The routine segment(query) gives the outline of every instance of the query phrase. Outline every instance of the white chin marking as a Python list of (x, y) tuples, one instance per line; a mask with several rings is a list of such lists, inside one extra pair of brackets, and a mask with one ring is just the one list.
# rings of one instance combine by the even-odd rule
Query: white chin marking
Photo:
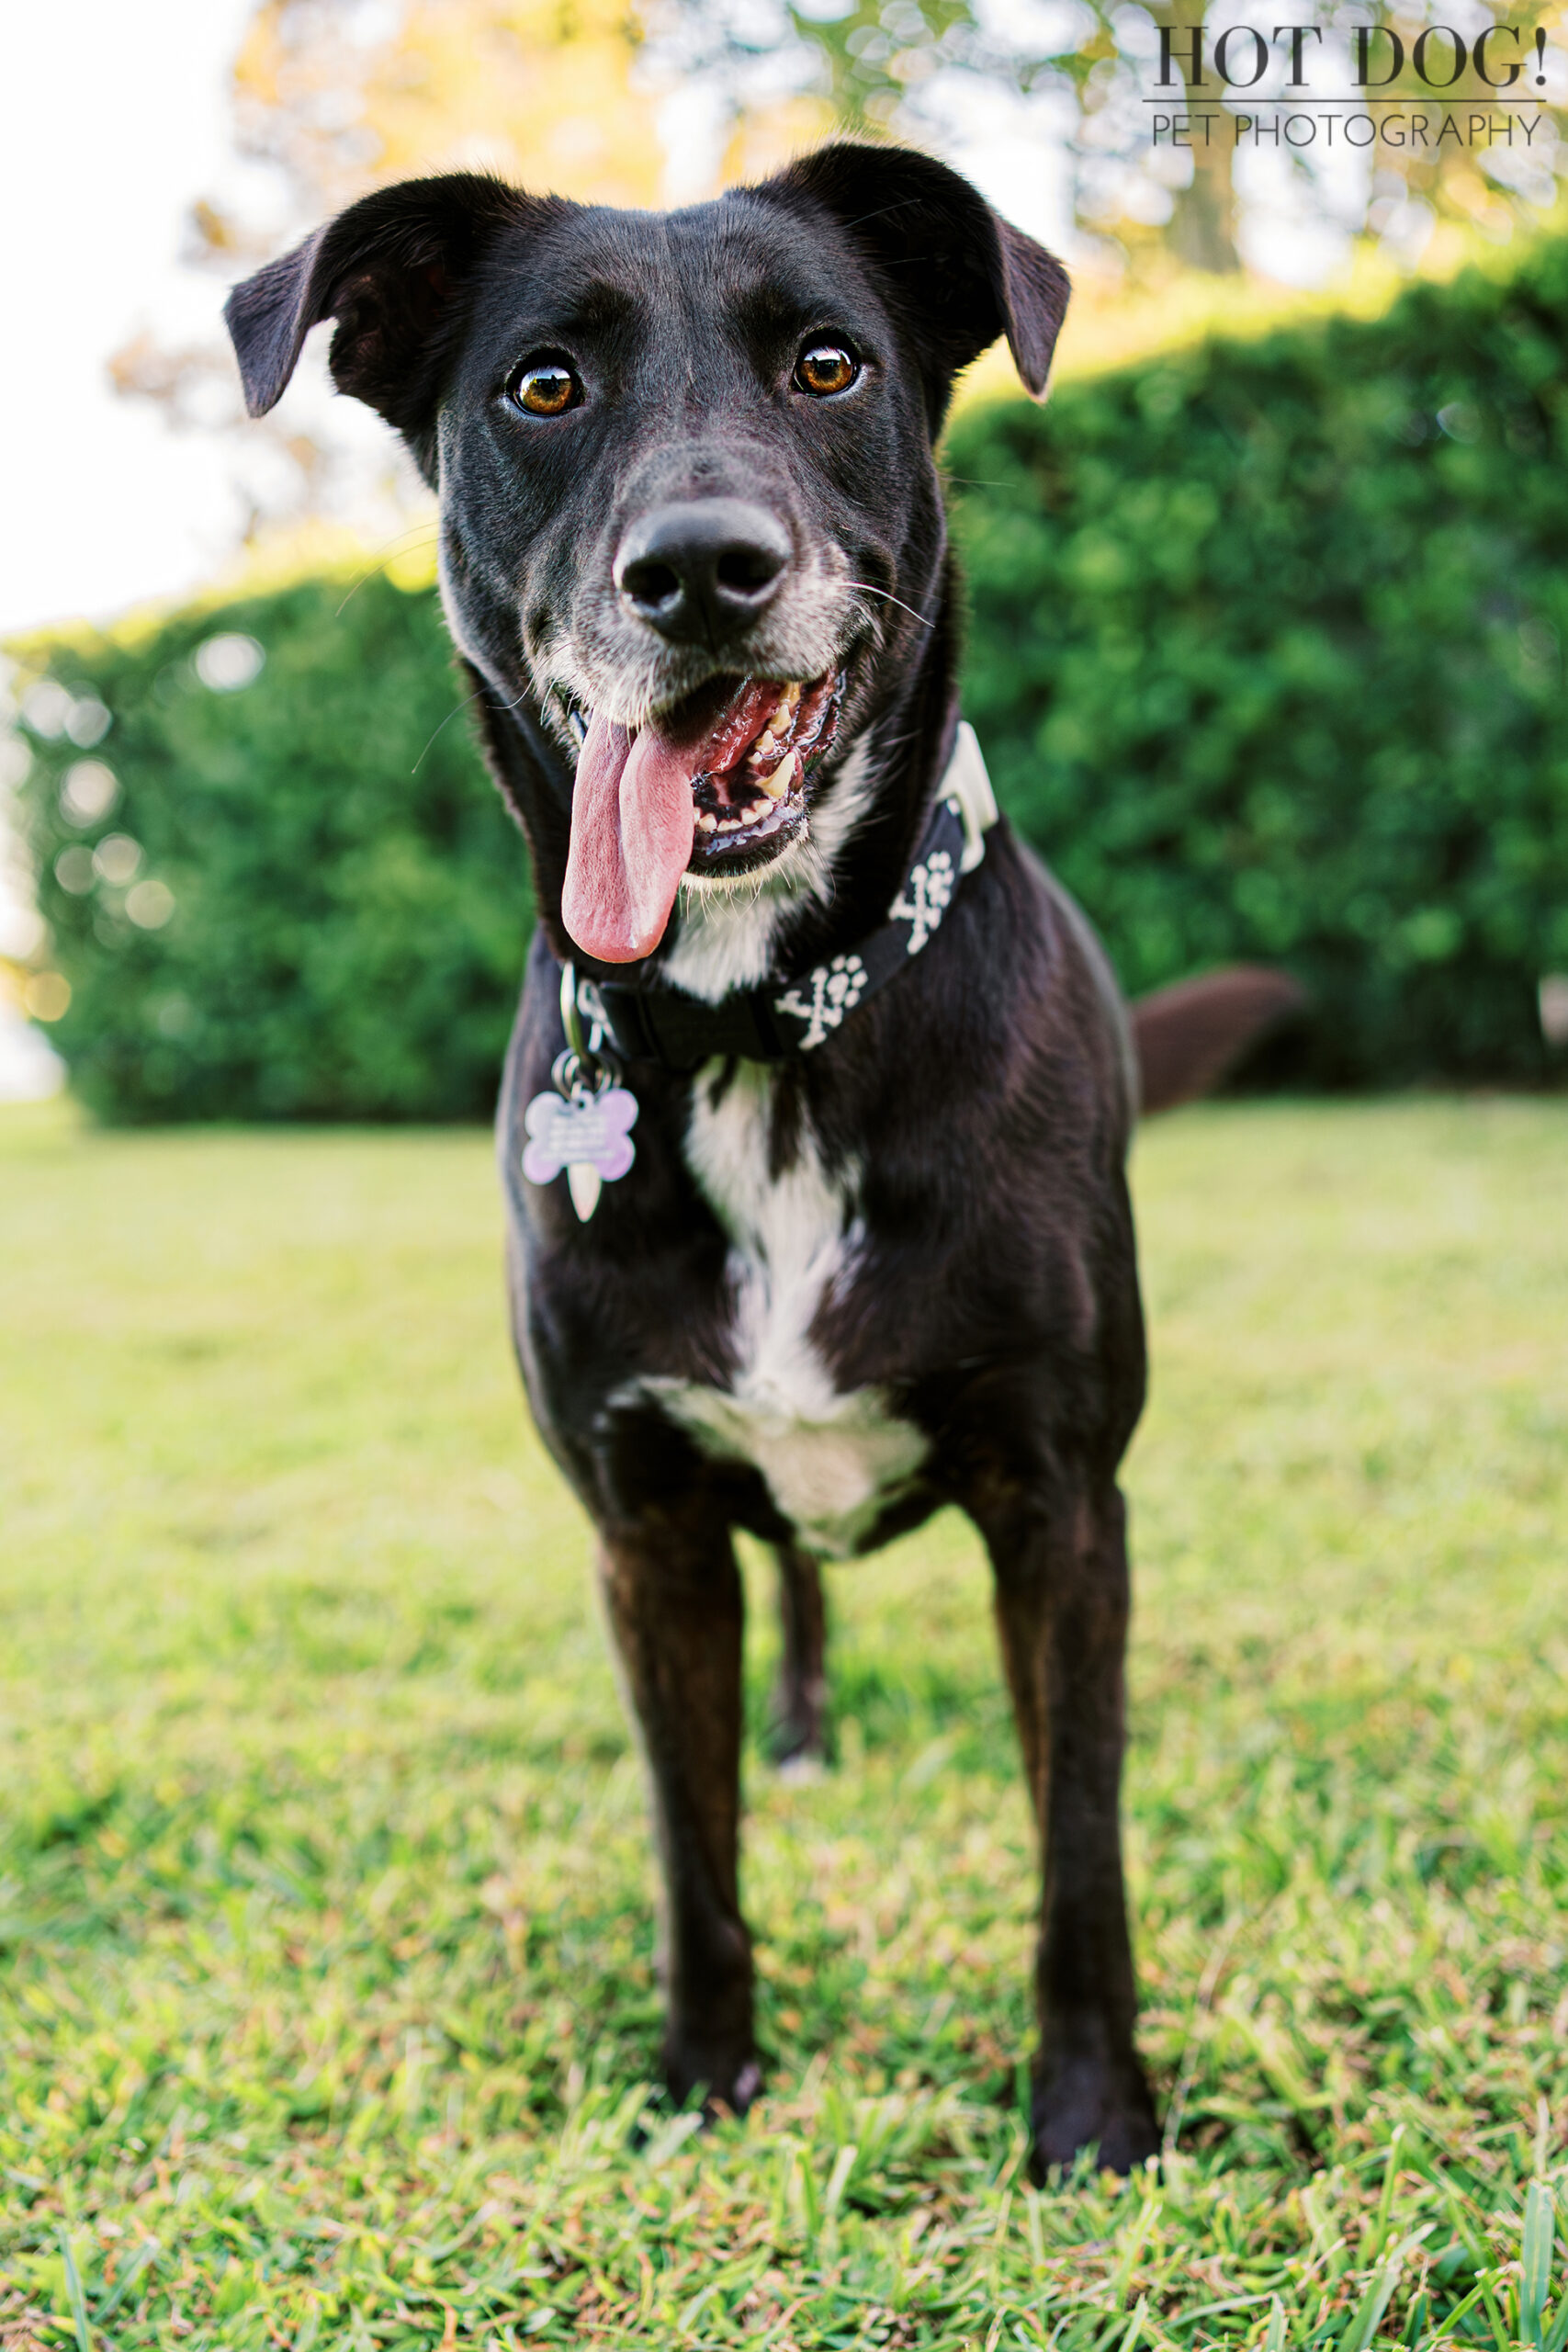
[(705, 1001), (715, 1002), (734, 990), (754, 988), (769, 975), (776, 933), (790, 910), (786, 872), (802, 844), (795, 844), (760, 873), (687, 875), (682, 878), (678, 898), (680, 930), (661, 975), (666, 983)]
[(678, 891), (679, 933), (662, 971), (663, 981), (704, 1001), (715, 1002), (732, 991), (757, 987), (776, 971), (775, 956), (780, 933), (797, 904), (813, 897), (825, 901), (832, 895), (834, 861), (869, 806), (874, 790), (875, 766), (864, 740), (852, 749), (821, 808), (808, 806), (808, 826), (770, 865), (752, 873), (713, 871), (683, 875)]

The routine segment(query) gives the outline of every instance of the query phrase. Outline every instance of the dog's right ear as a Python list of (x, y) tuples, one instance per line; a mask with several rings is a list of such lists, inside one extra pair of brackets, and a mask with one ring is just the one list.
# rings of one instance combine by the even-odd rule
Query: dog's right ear
[(529, 226), (564, 208), (558, 199), (536, 198), (485, 175), (462, 174), (402, 183), (364, 198), (283, 257), (232, 288), (224, 313), (240, 368), (248, 413), (260, 417), (277, 402), (290, 379), (309, 329), (330, 316), (338, 322), (329, 358), (337, 389), (363, 400), (416, 444), (431, 424), (466, 280), (492, 240), (505, 229)]
[(891, 306), (904, 320), (927, 366), (933, 429), (941, 423), (953, 375), (1005, 334), (1022, 381), (1032, 396), (1042, 399), (1070, 293), (1068, 276), (1057, 258), (995, 212), (971, 184), (949, 167), (914, 150), (867, 142), (838, 141), (807, 153), (751, 192), (773, 202), (806, 202), (829, 215), (879, 272)]

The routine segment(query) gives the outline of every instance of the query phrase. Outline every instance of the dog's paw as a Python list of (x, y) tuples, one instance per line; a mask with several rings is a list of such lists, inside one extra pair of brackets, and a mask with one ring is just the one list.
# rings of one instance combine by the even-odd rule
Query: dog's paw
[(671, 2099), (682, 2107), (700, 2093), (704, 2113), (711, 2119), (726, 2113), (739, 2117), (745, 2114), (761, 2091), (763, 2078), (760, 2059), (752, 2047), (739, 2050), (726, 2044), (705, 2044), (691, 2037), (667, 2046), (664, 2062), (664, 2076)]
[(784, 1777), (815, 1780), (828, 1767), (829, 1747), (825, 1692), (819, 1686), (817, 1691), (783, 1683), (774, 1692), (766, 1745), (771, 1762)]
[(1101, 2063), (1082, 2062), (1061, 2064), (1036, 2081), (1032, 2101), (1033, 2158), (1037, 2176), (1043, 2180), (1053, 2167), (1068, 2167), (1081, 2152), (1092, 2149), (1098, 2167), (1126, 2176), (1158, 2153), (1161, 2142), (1152, 2100), (1136, 2064), (1111, 2071)]

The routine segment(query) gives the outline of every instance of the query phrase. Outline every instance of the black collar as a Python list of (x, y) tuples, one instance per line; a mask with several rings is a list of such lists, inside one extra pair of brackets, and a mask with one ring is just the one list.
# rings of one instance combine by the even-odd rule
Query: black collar
[(902, 971), (936, 932), (961, 881), (985, 856), (985, 834), (998, 813), (976, 739), (967, 723), (959, 722), (953, 752), (906, 879), (884, 923), (852, 948), (792, 980), (732, 993), (712, 1004), (676, 989), (578, 978), (576, 1001), (584, 1022), (600, 1025), (605, 1040), (624, 1061), (655, 1061), (671, 1072), (686, 1073), (716, 1056), (773, 1063), (812, 1051), (826, 1042), (849, 1015)]

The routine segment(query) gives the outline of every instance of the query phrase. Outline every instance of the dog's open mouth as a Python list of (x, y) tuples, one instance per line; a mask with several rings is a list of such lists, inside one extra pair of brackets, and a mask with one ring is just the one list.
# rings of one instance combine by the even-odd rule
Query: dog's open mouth
[(561, 918), (577, 946), (602, 961), (626, 963), (649, 955), (662, 938), (682, 875), (750, 871), (771, 861), (805, 827), (807, 771), (832, 741), (843, 680), (832, 672), (808, 683), (725, 678), (712, 682), (634, 732), (594, 715), (588, 722), (578, 761)]

